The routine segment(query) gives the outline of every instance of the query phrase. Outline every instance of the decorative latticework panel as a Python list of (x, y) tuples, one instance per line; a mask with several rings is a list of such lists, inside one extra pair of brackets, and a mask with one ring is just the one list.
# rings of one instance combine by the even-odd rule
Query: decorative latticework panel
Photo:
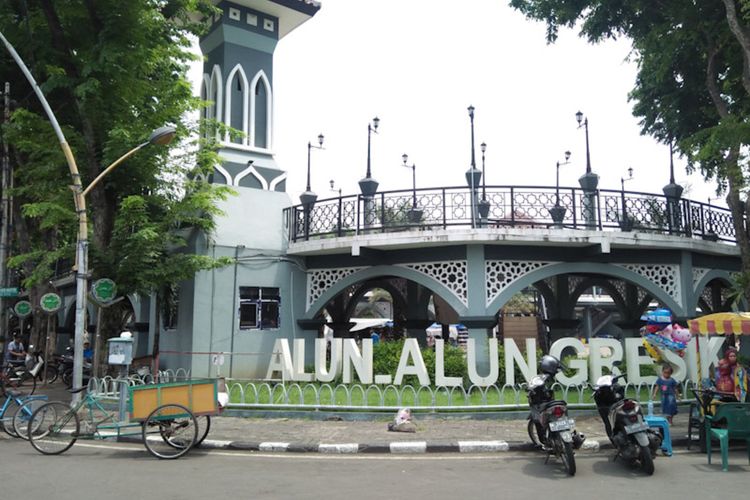
[(580, 284), (583, 283), (584, 280), (585, 279), (579, 276), (570, 276), (568, 279), (568, 290), (569, 294), (573, 294)]
[(338, 268), (310, 270), (307, 273), (307, 309), (327, 290), (337, 282), (346, 277), (362, 269), (362, 267), (354, 267), (350, 268)]
[(519, 261), (487, 260), (485, 264), (486, 304), (488, 305), (499, 296), (501, 292), (514, 282), (529, 273), (552, 264), (552, 262), (528, 261)]
[(617, 291), (622, 298), (625, 299), (626, 297), (627, 284), (624, 280), (614, 279), (610, 280), (610, 281), (613, 286)]
[(663, 290), (679, 304), (682, 305), (680, 293), (680, 286), (679, 265), (661, 264), (619, 264), (619, 266), (640, 275), (658, 286)]
[(467, 261), (445, 261), (443, 262), (433, 262), (413, 264), (401, 264), (400, 266), (406, 267), (421, 273), (440, 283), (453, 293), (464, 305), (468, 305)]
[(692, 281), (693, 287), (694, 289), (702, 278), (711, 270), (707, 268), (693, 268), (692, 271), (693, 283)]
[(717, 311), (716, 306), (713, 302), (713, 296), (711, 288), (707, 287), (704, 287), (701, 293), (701, 297), (711, 309), (713, 311)]

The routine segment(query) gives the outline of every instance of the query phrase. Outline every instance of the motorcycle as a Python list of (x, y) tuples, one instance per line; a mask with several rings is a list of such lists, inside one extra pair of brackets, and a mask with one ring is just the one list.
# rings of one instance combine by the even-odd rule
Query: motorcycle
[(532, 377), (528, 385), (528, 398), (530, 410), (527, 430), (532, 442), (547, 452), (547, 462), (552, 454), (561, 460), (567, 472), (571, 476), (575, 475), (576, 469), (574, 450), (580, 448), (585, 438), (584, 434), (579, 434), (575, 429), (575, 421), (568, 416), (567, 405), (566, 401), (554, 399), (554, 393), (551, 388), (555, 375), (564, 368), (561, 363), (556, 357), (545, 355), (540, 362), (540, 370), (543, 374)]
[[(68, 347), (66, 350), (66, 354), (60, 356), (59, 372), (62, 380), (68, 388), (71, 388), (73, 383), (73, 373), (74, 357), (72, 348)], [(83, 378), (82, 382), (85, 386), (89, 381), (92, 375), (92, 364), (84, 359), (82, 374)]]
[(40, 382), (44, 381), (46, 371), (46, 383), (54, 383), (57, 377), (57, 368), (48, 364), (44, 358), (42, 350), (34, 350), (34, 345), (29, 345), (29, 352), (26, 356), (25, 363), (27, 370)]
[(633, 465), (640, 466), (641, 470), (651, 476), (655, 469), (653, 460), (657, 451), (661, 446), (661, 436), (656, 432), (650, 429), (648, 424), (644, 421), (641, 405), (635, 400), (625, 397), (625, 388), (616, 382), (625, 375), (621, 374), (616, 376), (610, 375), (601, 376), (593, 387), (595, 402), (609, 439), (617, 451), (616, 457), (621, 457)]

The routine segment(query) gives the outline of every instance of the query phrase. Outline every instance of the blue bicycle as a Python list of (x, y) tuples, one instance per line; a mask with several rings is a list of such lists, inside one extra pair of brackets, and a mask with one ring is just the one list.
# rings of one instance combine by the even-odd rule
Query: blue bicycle
[(13, 437), (23, 437), (16, 432), (16, 428), (22, 427), (24, 420), (27, 424), (32, 414), (39, 405), (38, 401), (45, 401), (48, 399), (46, 395), (26, 395), (19, 392), (2, 388), (3, 403), (0, 407), (0, 426), (4, 432)]

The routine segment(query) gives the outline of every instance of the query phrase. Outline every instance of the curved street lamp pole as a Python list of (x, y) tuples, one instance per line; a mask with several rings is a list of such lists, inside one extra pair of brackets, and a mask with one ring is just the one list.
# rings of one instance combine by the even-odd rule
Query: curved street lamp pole
[[(25, 64), (8, 40), (0, 33), (0, 38), (30, 84), (38, 98), (57, 136), (68, 165), (72, 183), (71, 187), (73, 194), (78, 223), (76, 270), (76, 303), (74, 345), (73, 387), (82, 387), (83, 359), (83, 339), (85, 331), (85, 315), (87, 299), (88, 261), (88, 225), (85, 196), (104, 176), (137, 151), (150, 144), (168, 144), (174, 136), (176, 130), (171, 127), (162, 127), (153, 132), (148, 141), (134, 148), (114, 162), (97, 176), (87, 188), (83, 188), (79, 171), (71, 149), (65, 138), (57, 119), (37, 83)], [(72, 402), (76, 404), (81, 398), (81, 392), (73, 394)]]

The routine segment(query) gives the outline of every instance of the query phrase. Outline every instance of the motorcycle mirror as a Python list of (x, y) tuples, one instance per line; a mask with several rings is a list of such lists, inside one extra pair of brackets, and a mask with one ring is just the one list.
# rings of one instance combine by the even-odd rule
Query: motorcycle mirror
[(613, 366), (618, 367), (618, 368), (622, 365), (622, 361), (621, 360), (617, 360), (613, 362)]

